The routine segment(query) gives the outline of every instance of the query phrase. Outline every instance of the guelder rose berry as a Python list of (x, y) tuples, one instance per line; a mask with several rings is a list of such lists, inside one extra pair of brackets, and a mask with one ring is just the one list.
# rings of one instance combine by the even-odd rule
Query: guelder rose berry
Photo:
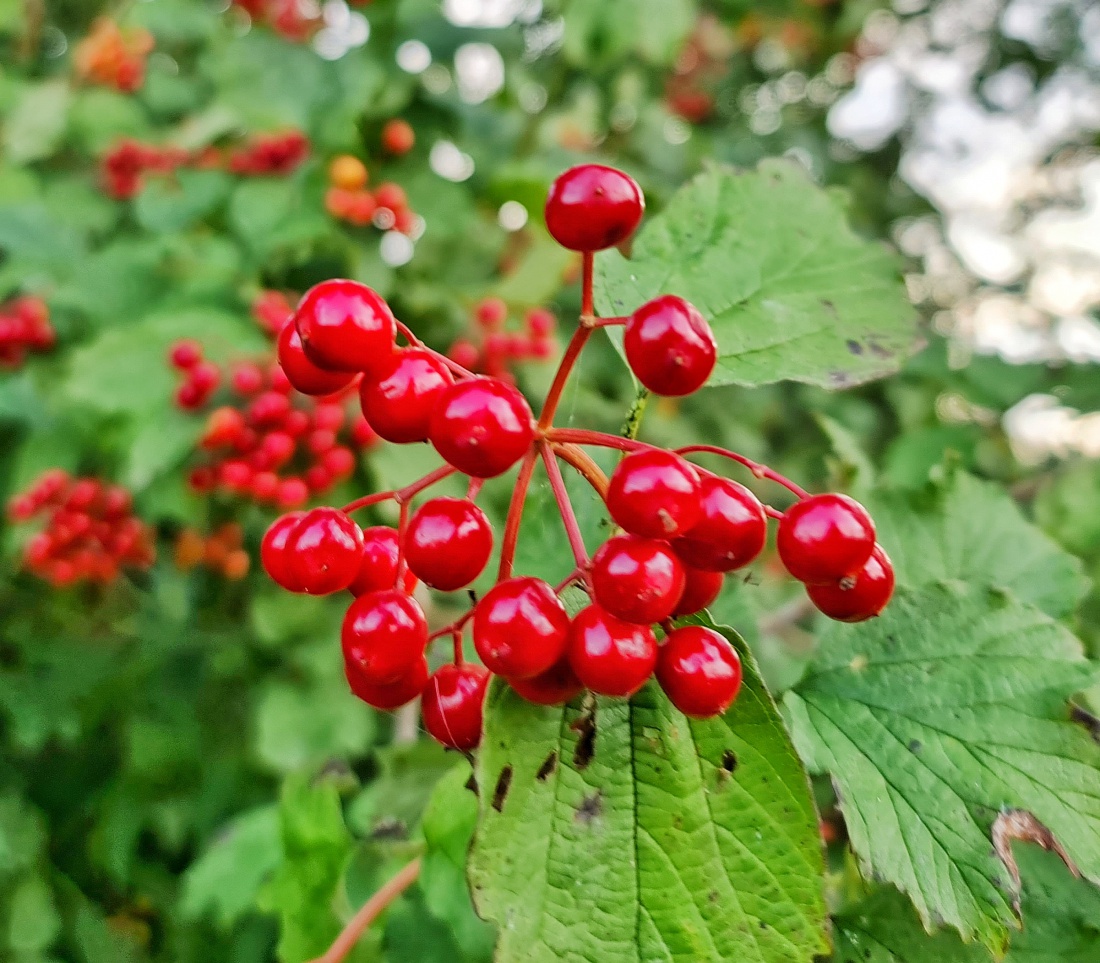
[(395, 348), (396, 322), (386, 302), (371, 288), (351, 280), (336, 279), (322, 282), (309, 290), (303, 297), (294, 315), (294, 320), (305, 352), (314, 363), (331, 371), (364, 372), (375, 377), (385, 369)]
[(289, 553), (291, 575), (307, 594), (325, 594), (347, 588), (356, 577), (362, 558), (364, 545), (362, 532), (358, 525), (342, 512), (332, 508), (317, 508), (306, 512), (289, 535), (285, 550)]
[(279, 364), (292, 386), (304, 394), (318, 396), (328, 395), (341, 390), (348, 386), (354, 377), (352, 373), (331, 370), (318, 366), (306, 355), (297, 328), (291, 324), (283, 326), (277, 341), (277, 355)]
[(670, 396), (688, 395), (702, 387), (710, 376), (716, 364), (717, 344), (710, 326), (695, 307), (682, 298), (672, 295), (664, 295), (642, 305), (627, 320), (624, 331), (624, 351), (631, 370), (645, 387), (658, 394)]
[(369, 680), (358, 662), (345, 659), (345, 674), (352, 692), (364, 702), (376, 709), (388, 711), (396, 709), (408, 703), (421, 694), (428, 680), (429, 672), (427, 661), (422, 655), (410, 668), (393, 683), (382, 685), (377, 685)]
[(846, 622), (860, 622), (877, 615), (883, 610), (893, 594), (895, 579), (892, 563), (884, 550), (877, 544), (870, 557), (859, 571), (834, 583), (807, 585), (807, 592), (814, 605), (825, 615), (835, 620)]
[(578, 251), (593, 252), (617, 245), (634, 233), (644, 211), (644, 199), (639, 185), (626, 174), (613, 168), (595, 164), (585, 164), (570, 169), (562, 173), (551, 186), (545, 209), (545, 219), (549, 232), (563, 247)]
[(470, 500), (456, 498), (436, 498), (427, 502), (411, 517), (406, 534), (405, 547), (406, 560), (411, 571), (428, 585), (441, 591), (455, 591), (476, 579), (487, 563), (492, 550), (493, 538), (491, 526), (483, 511)]
[(686, 563), (695, 568), (716, 572), (727, 572), (751, 563), (762, 552), (767, 536), (766, 514), (760, 502), (750, 490), (735, 481), (707, 474), (700, 481), (700, 503), (702, 514), (697, 524), (672, 543), (673, 550)]
[(826, 493), (805, 498), (791, 506), (780, 520), (777, 536), (777, 547), (781, 561), (793, 577), (807, 584), (833, 584), (848, 575), (857, 573), (869, 559), (876, 543), (874, 524), (864, 507), (846, 495), (835, 493)]
[(638, 691), (652, 674), (657, 660), (657, 641), (650, 627), (619, 620), (595, 603), (579, 611), (572, 622), (568, 655), (570, 665), (579, 680), (592, 691), (603, 695), (627, 697)]
[(447, 462), (465, 474), (481, 478), (493, 477), (506, 471), (527, 452), (534, 438), (534, 417), (526, 401), (516, 388), (496, 378), (473, 378), (453, 385), (441, 394), (432, 415), (429, 436), (434, 447)]
[(610, 478), (606, 502), (613, 519), (628, 532), (652, 538), (672, 538), (692, 527), (701, 518), (700, 491), (700, 477), (695, 468), (676, 453), (653, 449), (629, 454), (618, 464)]
[(421, 707), (424, 724), (429, 734), (444, 746), (461, 751), (468, 751), (477, 747), (481, 740), (483, 720), (483, 707), (490, 674), (484, 667), (468, 663), (460, 665), (448, 664), (442, 666), (431, 675), (423, 691)]
[(594, 600), (607, 612), (628, 622), (646, 625), (661, 622), (671, 615), (682, 595), (685, 582), (683, 566), (666, 542), (627, 534), (612, 537), (598, 550), (592, 560), (591, 575)]
[(346, 662), (356, 665), (362, 679), (370, 685), (393, 685), (411, 671), (423, 656), (428, 640), (428, 626), (423, 610), (413, 598), (398, 590), (392, 589), (368, 593), (355, 599), (346, 613), (341, 632), (342, 649)]
[(376, 433), (384, 439), (396, 443), (422, 442), (428, 439), (432, 414), (441, 395), (454, 381), (448, 367), (436, 353), (422, 348), (412, 347), (398, 350), (377, 379), (364, 379), (360, 387), (360, 396), (363, 414)]
[(349, 586), (349, 590), (356, 596), (379, 590), (395, 588), (398, 571), (398, 538), (396, 530), (382, 525), (363, 530), (364, 546), (362, 560), (354, 579)]
[(285, 589), (295, 592), (303, 592), (304, 588), (292, 568), (292, 554), (288, 547), (290, 537), (305, 513), (300, 511), (285, 514), (274, 521), (265, 534), (261, 543), (261, 561), (266, 572), (276, 583)]
[(474, 612), (472, 635), (474, 644), (480, 658), (487, 668), (511, 681), (529, 679), (549, 671), (564, 655), (568, 642), (570, 621), (564, 605), (549, 584), (540, 579), (528, 576), (514, 578), (498, 583), (478, 603)]
[(545, 672), (528, 679), (508, 678), (509, 686), (526, 701), (539, 705), (552, 706), (569, 702), (584, 690), (584, 685), (577, 677), (567, 659), (563, 658)]
[(690, 626), (676, 629), (670, 633), (660, 649), (656, 669), (657, 680), (673, 704), (686, 715), (701, 719), (723, 713), (737, 696), (742, 680), (742, 667), (740, 657), (727, 640), (715, 630), (699, 626)]

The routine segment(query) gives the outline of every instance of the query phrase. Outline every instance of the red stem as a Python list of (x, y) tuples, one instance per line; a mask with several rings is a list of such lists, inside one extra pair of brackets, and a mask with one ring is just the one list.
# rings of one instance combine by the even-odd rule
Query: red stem
[(584, 252), (582, 256), (582, 306), (581, 310), (582, 322), (586, 319), (594, 319), (595, 315), (594, 304), (594, 252)]
[(446, 626), (432, 633), (429, 637), (429, 644), (434, 641), (444, 636), (449, 634), (453, 636), (457, 634), (461, 639), (461, 632), (465, 625), (472, 617), (474, 613), (474, 609), (472, 606), (463, 616)]
[(533, 445), (522, 462), (507, 513), (501, 551), (501, 557), (498, 575), (498, 582), (511, 577), (523, 509), (539, 450)]
[(586, 479), (602, 500), (606, 500), (608, 485), (608, 479), (602, 470), (588, 454), (579, 445), (569, 444), (555, 444), (551, 445), (556, 454)]
[(402, 501), (400, 504), (397, 534), (398, 544), (397, 571), (397, 580), (400, 581), (403, 577), (406, 568), (405, 557), (405, 550), (406, 534), (409, 517), (409, 505), (407, 501)]
[(583, 348), (591, 334), (592, 328), (584, 323), (582, 317), (582, 322), (574, 332), (567, 346), (545, 400), (538, 422), (538, 427), (545, 430), (551, 426), (568, 379)]
[(730, 459), (737, 462), (750, 470), (755, 477), (768, 479), (777, 483), (788, 489), (800, 499), (808, 498), (810, 494), (792, 481), (768, 467), (758, 463), (738, 453), (710, 445), (692, 445), (677, 449), (675, 453), (683, 455), (693, 453), (709, 453)]
[(468, 487), (466, 496), (467, 500), (472, 501), (476, 499), (484, 483), (484, 479), (471, 477)]
[(401, 489), (371, 494), (363, 497), (347, 504), (342, 510), (345, 514), (391, 499), (395, 500), (399, 504), (407, 502), (425, 489), (456, 472), (458, 470), (448, 465), (444, 465), (420, 479)]
[(784, 517), (784, 513), (766, 504), (763, 507), (767, 516), (774, 519), (781, 519)]
[(455, 665), (459, 666), (464, 663), (464, 656), (462, 642), (462, 634), (460, 630), (455, 630), (452, 635), (453, 649), (453, 661)]
[(396, 330), (400, 334), (408, 341), (410, 346), (423, 346), (423, 342), (415, 336), (409, 327), (399, 321), (395, 321)]
[(578, 569), (583, 570), (589, 565), (589, 559), (580, 529), (565, 483), (558, 465), (556, 453), (542, 445), (541, 452), (555, 498)]

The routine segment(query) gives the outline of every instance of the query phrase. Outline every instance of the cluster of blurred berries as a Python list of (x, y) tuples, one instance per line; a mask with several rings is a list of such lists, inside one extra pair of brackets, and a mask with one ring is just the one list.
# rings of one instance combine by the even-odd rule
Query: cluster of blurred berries
[(556, 337), (557, 323), (553, 314), (544, 307), (533, 307), (524, 312), (518, 329), (508, 329), (509, 307), (501, 298), (485, 298), (475, 305), (467, 332), (453, 342), (447, 353), (454, 362), (471, 371), (511, 380), (511, 368), (516, 363), (530, 360), (545, 361), (556, 357), (558, 347)]
[(42, 299), (34, 296), (20, 296), (0, 307), (0, 368), (12, 368), (20, 366), (29, 352), (46, 352), (53, 347), (56, 337), (50, 321), (48, 307)]
[(333, 160), (329, 168), (329, 187), (325, 195), (325, 209), (331, 216), (355, 226), (373, 225), (381, 230), (395, 230), (408, 235), (415, 233), (420, 220), (409, 205), (405, 190), (393, 182), (382, 182), (374, 190), (368, 189), (369, 174), (364, 162), (351, 155), (340, 155)]
[(142, 28), (122, 28), (110, 17), (100, 17), (95, 20), (88, 35), (76, 44), (73, 58), (77, 76), (84, 82), (113, 87), (123, 93), (133, 93), (142, 87), (145, 77), (145, 60), (154, 47), (154, 37)]
[(237, 522), (226, 522), (209, 534), (204, 534), (197, 529), (189, 527), (182, 529), (175, 539), (173, 553), (175, 565), (182, 571), (190, 571), (199, 567), (205, 568), (231, 581), (243, 579), (250, 569), (250, 557), (243, 547), (243, 529)]

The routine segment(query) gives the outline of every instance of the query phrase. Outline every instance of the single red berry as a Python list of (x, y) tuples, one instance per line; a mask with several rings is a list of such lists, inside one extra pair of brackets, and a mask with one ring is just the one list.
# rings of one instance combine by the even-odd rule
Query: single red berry
[(392, 685), (411, 670), (423, 656), (428, 640), (428, 626), (423, 610), (412, 597), (395, 588), (367, 593), (356, 598), (347, 610), (340, 634), (345, 661), (358, 665), (363, 680), (372, 685)]
[(478, 603), (474, 611), (472, 635), (478, 655), (489, 670), (510, 680), (532, 678), (550, 670), (564, 655), (568, 644), (570, 621), (564, 605), (549, 584), (535, 577), (517, 577), (498, 583)]
[(261, 542), (261, 562), (266, 572), (278, 585), (290, 591), (299, 592), (304, 590), (302, 585), (292, 567), (292, 554), (288, 544), (291, 536), (300, 520), (304, 517), (305, 512), (295, 511), (284, 515), (276, 519), (267, 530)]
[(316, 456), (321, 456), (335, 447), (337, 440), (336, 432), (329, 429), (317, 429), (310, 433), (306, 441), (306, 446), (309, 452)]
[(444, 746), (461, 751), (468, 751), (477, 747), (481, 740), (483, 724), (483, 707), (490, 674), (484, 667), (468, 662), (461, 665), (445, 664), (432, 674), (423, 690), (421, 707), (424, 724), (429, 734)]
[(405, 557), (410, 570), (426, 584), (441, 591), (452, 591), (467, 585), (481, 573), (488, 561), (493, 545), (492, 527), (484, 512), (468, 499), (443, 497), (430, 500), (418, 509), (410, 520), (405, 538)]
[(528, 450), (534, 438), (534, 419), (529, 405), (517, 389), (498, 379), (479, 377), (456, 383), (442, 393), (432, 416), (429, 437), (434, 447), (447, 462), (465, 474), (483, 478), (493, 477), (502, 473), (518, 461)]
[(243, 396), (250, 396), (263, 389), (264, 381), (264, 376), (260, 367), (252, 363), (243, 363), (234, 367), (231, 374), (231, 385), (236, 392)]
[(215, 363), (207, 361), (199, 361), (190, 369), (188, 379), (205, 398), (210, 395), (221, 381), (221, 370)]
[(644, 625), (661, 622), (671, 615), (683, 592), (685, 581), (683, 567), (667, 542), (626, 534), (608, 539), (593, 556), (591, 572), (593, 598), (605, 611), (627, 622)]
[(322, 455), (322, 465), (325, 470), (333, 479), (343, 479), (348, 477), (354, 472), (355, 464), (355, 456), (351, 450), (342, 446), (335, 446)]
[(686, 715), (697, 718), (706, 718), (724, 713), (737, 696), (742, 680), (742, 667), (739, 655), (726, 638), (712, 629), (700, 626), (689, 626), (676, 629), (669, 633), (659, 652), (656, 671), (658, 681), (673, 705)]
[(260, 449), (271, 462), (273, 467), (280, 467), (290, 460), (294, 453), (296, 444), (290, 434), (280, 431), (272, 431), (264, 435), (260, 443)]
[(451, 346), (447, 354), (450, 360), (467, 369), (473, 369), (477, 365), (480, 355), (477, 346), (465, 339), (458, 339)]
[(191, 381), (187, 380), (178, 386), (175, 393), (175, 401), (178, 408), (185, 410), (193, 410), (201, 407), (206, 401), (208, 396)]
[(376, 375), (385, 368), (395, 347), (395, 319), (386, 302), (371, 288), (352, 280), (334, 279), (317, 284), (305, 294), (297, 308), (294, 319), (306, 353), (315, 364), (333, 371), (362, 372)]
[(182, 371), (188, 371), (201, 361), (203, 357), (202, 347), (199, 343), (191, 340), (181, 340), (176, 342), (170, 347), (169, 356), (170, 364), (175, 368)]
[(394, 588), (397, 580), (399, 550), (397, 533), (394, 529), (384, 526), (376, 526), (363, 530), (364, 548), (362, 560), (355, 578), (349, 586), (349, 590), (357, 596), (370, 592)]
[(530, 335), (537, 340), (548, 338), (556, 329), (556, 319), (550, 311), (544, 308), (538, 307), (529, 310), (525, 316), (525, 324)]
[(218, 479), (222, 486), (235, 493), (244, 494), (250, 489), (255, 471), (247, 462), (237, 459), (230, 459), (221, 464), (218, 471)]
[(333, 479), (331, 474), (321, 464), (315, 464), (307, 468), (303, 476), (305, 483), (311, 492), (319, 494), (328, 490), (332, 485)]
[(584, 687), (572, 669), (567, 658), (563, 658), (545, 672), (529, 679), (508, 679), (509, 684), (522, 698), (534, 704), (550, 706), (569, 702), (583, 691)]
[(475, 319), (479, 325), (489, 330), (495, 330), (505, 323), (508, 313), (507, 303), (495, 296), (481, 300), (475, 307)]
[(652, 673), (657, 659), (657, 642), (650, 627), (626, 622), (608, 613), (596, 603), (583, 608), (574, 618), (571, 627), (568, 656), (570, 664), (577, 677), (586, 687), (599, 694), (626, 697), (640, 689)]
[(334, 592), (348, 587), (357, 574), (363, 553), (363, 534), (358, 525), (344, 513), (335, 508), (323, 507), (308, 511), (296, 526), (288, 544), (293, 574), (306, 593), (318, 595)]
[(672, 538), (685, 532), (698, 522), (702, 514), (700, 502), (700, 477), (696, 469), (680, 456), (672, 452), (654, 449), (636, 452), (626, 456), (615, 469), (609, 481), (606, 502), (613, 519), (628, 532), (652, 538)]
[(549, 232), (562, 246), (572, 250), (589, 252), (601, 250), (619, 244), (633, 233), (640, 221), (644, 210), (644, 197), (638, 184), (626, 174), (613, 168), (595, 164), (585, 164), (566, 170), (551, 185), (545, 208), (545, 220)]
[(263, 502), (274, 501), (278, 495), (280, 480), (275, 473), (268, 471), (256, 472), (251, 481), (251, 494), (257, 500)]
[(624, 349), (629, 366), (640, 382), (648, 389), (658, 394), (670, 396), (688, 395), (702, 387), (710, 376), (716, 364), (717, 344), (710, 326), (695, 307), (682, 298), (672, 295), (663, 295), (642, 305), (627, 320), (624, 331)]
[(304, 394), (315, 396), (329, 395), (348, 386), (355, 376), (353, 373), (329, 370), (317, 365), (306, 355), (296, 326), (287, 324), (280, 332), (277, 343), (277, 353), (279, 365), (293, 387)]
[(299, 438), (306, 434), (310, 429), (312, 423), (309, 414), (304, 411), (293, 409), (286, 413), (282, 420), (282, 430), (287, 434), (293, 438)]
[(859, 571), (868, 560), (875, 546), (875, 527), (865, 507), (844, 494), (827, 493), (804, 498), (790, 507), (778, 524), (777, 545), (780, 559), (793, 577), (807, 584), (830, 584)]
[(378, 380), (364, 379), (360, 386), (360, 397), (364, 416), (377, 434), (384, 439), (396, 443), (422, 442), (428, 438), (432, 414), (441, 395), (453, 382), (453, 377), (443, 360), (434, 352), (424, 348), (410, 347), (395, 352), (388, 367)]
[(399, 185), (392, 182), (385, 182), (378, 185), (374, 195), (374, 199), (379, 207), (386, 208), (396, 213), (406, 208), (408, 203), (406, 192)]
[(347, 416), (343, 405), (339, 403), (319, 403), (313, 414), (314, 427), (337, 431), (343, 426)]
[(880, 614), (891, 598), (896, 583), (891, 561), (881, 546), (876, 545), (869, 559), (857, 573), (847, 576), (836, 583), (807, 585), (807, 592), (812, 602), (823, 614), (835, 620), (845, 622), (860, 622)]
[(261, 428), (268, 427), (277, 428), (282, 426), (284, 420), (291, 410), (291, 403), (286, 396), (270, 389), (260, 394), (249, 404), (247, 412), (247, 420), (254, 426)]
[(70, 510), (80, 512), (90, 509), (99, 499), (103, 491), (101, 483), (97, 479), (89, 478), (75, 480), (64, 503), (66, 508)]
[(281, 481), (276, 503), (282, 508), (293, 508), (303, 504), (309, 499), (309, 488), (301, 478), (288, 478)]
[(37, 511), (38, 507), (34, 499), (28, 495), (24, 494), (14, 496), (9, 500), (7, 508), (8, 514), (13, 521), (20, 522), (26, 521), (33, 517)]
[(421, 656), (405, 674), (392, 684), (378, 685), (369, 682), (358, 663), (345, 659), (345, 675), (353, 693), (373, 708), (386, 711), (394, 710), (410, 702), (422, 692), (429, 678), (429, 671), (427, 660)]
[(673, 549), (682, 561), (695, 568), (718, 572), (730, 571), (750, 564), (762, 551), (767, 539), (766, 515), (760, 502), (748, 488), (733, 480), (705, 474), (700, 480), (700, 502), (702, 513), (700, 520), (682, 536), (672, 543)]
[(694, 614), (706, 608), (713, 603), (720, 593), (724, 583), (724, 576), (722, 572), (714, 572), (692, 567), (684, 564), (685, 586), (680, 599), (672, 613), (673, 618)]
[(357, 447), (363, 449), (371, 447), (379, 443), (379, 437), (363, 416), (359, 416), (354, 419), (351, 426), (351, 439), (353, 444)]
[(404, 120), (395, 118), (387, 122), (383, 127), (381, 137), (383, 149), (388, 153), (399, 156), (408, 153), (413, 147), (415, 143), (415, 133), (411, 125)]

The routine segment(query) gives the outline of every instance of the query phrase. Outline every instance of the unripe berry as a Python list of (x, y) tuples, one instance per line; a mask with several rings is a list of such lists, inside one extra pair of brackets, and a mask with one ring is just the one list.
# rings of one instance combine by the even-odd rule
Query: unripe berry
[(673, 705), (686, 715), (697, 718), (706, 718), (723, 713), (736, 698), (742, 682), (742, 665), (738, 653), (720, 633), (702, 626), (689, 626), (673, 630), (660, 648), (656, 670), (658, 681)]
[(844, 494), (826, 493), (805, 498), (791, 506), (780, 521), (777, 536), (777, 547), (781, 561), (793, 577), (807, 584), (827, 584), (836, 582), (848, 575), (857, 573), (869, 559), (875, 546), (875, 527), (865, 507)]
[(611, 538), (601, 546), (592, 559), (591, 575), (594, 600), (607, 612), (625, 621), (645, 625), (662, 622), (671, 615), (683, 593), (685, 578), (682, 565), (666, 542), (625, 534)]
[(534, 438), (534, 418), (526, 401), (517, 389), (496, 378), (473, 378), (453, 385), (441, 394), (432, 416), (429, 437), (434, 447), (446, 461), (460, 471), (473, 477), (488, 478), (501, 474), (518, 461), (528, 450)]
[(441, 395), (454, 381), (445, 363), (433, 352), (423, 348), (412, 347), (396, 350), (388, 367), (377, 380), (364, 379), (360, 386), (360, 397), (364, 416), (377, 434), (384, 439), (396, 443), (422, 442), (428, 439), (432, 414)]
[(626, 622), (615, 617), (595, 603), (581, 610), (574, 618), (571, 627), (568, 655), (569, 662), (578, 679), (596, 694), (626, 697), (638, 691), (652, 674), (658, 656), (655, 636), (649, 627)]
[(607, 506), (614, 520), (628, 532), (652, 538), (672, 538), (685, 532), (698, 522), (702, 514), (700, 502), (700, 477), (696, 469), (680, 456), (672, 452), (654, 449), (636, 452), (626, 456), (615, 469), (610, 479), (607, 494)]
[(644, 386), (657, 394), (675, 396), (691, 394), (704, 385), (715, 367), (717, 356), (717, 344), (710, 326), (694, 306), (682, 298), (672, 295), (664, 295), (642, 305), (627, 320), (624, 330), (624, 351), (631, 370)]
[(584, 686), (576, 676), (567, 658), (563, 658), (548, 670), (540, 675), (527, 679), (508, 679), (509, 685), (523, 698), (531, 703), (548, 706), (559, 705), (570, 701), (583, 691)]
[(301, 592), (305, 589), (292, 568), (292, 553), (288, 544), (291, 536), (298, 523), (304, 516), (305, 512), (291, 512), (276, 519), (268, 528), (261, 543), (261, 562), (266, 572), (278, 585), (292, 592)]
[(424, 724), (429, 734), (444, 746), (461, 751), (468, 751), (477, 747), (481, 740), (483, 723), (483, 707), (490, 674), (484, 667), (469, 663), (459, 665), (445, 664), (432, 674), (423, 690), (421, 707)]
[(673, 550), (688, 565), (708, 571), (726, 572), (750, 564), (762, 552), (767, 536), (766, 514), (760, 502), (750, 490), (736, 481), (711, 475), (703, 475), (700, 481), (700, 504), (703, 512), (698, 523), (672, 543)]
[(347, 610), (341, 631), (342, 651), (347, 662), (356, 664), (364, 681), (372, 685), (392, 685), (413, 669), (423, 656), (428, 640), (428, 625), (422, 609), (412, 597), (396, 589), (371, 592), (357, 597)]
[(355, 695), (373, 708), (386, 711), (394, 710), (410, 702), (422, 692), (428, 681), (429, 671), (426, 659), (422, 655), (403, 676), (392, 684), (378, 685), (371, 683), (364, 675), (362, 668), (357, 662), (345, 660), (345, 675), (352, 691)]
[(395, 588), (398, 568), (398, 535), (394, 529), (384, 526), (376, 526), (363, 530), (364, 546), (363, 556), (356, 577), (349, 586), (349, 590), (357, 596), (376, 591)]
[(334, 187), (347, 191), (356, 191), (364, 187), (368, 180), (368, 171), (362, 161), (353, 156), (344, 154), (335, 158), (329, 166), (329, 180)]
[(884, 550), (877, 544), (870, 557), (859, 571), (842, 579), (838, 583), (807, 585), (807, 592), (812, 602), (823, 614), (835, 620), (846, 622), (860, 622), (875, 616), (883, 610), (893, 594), (895, 579), (892, 563)]
[(603, 165), (585, 164), (566, 170), (551, 185), (545, 209), (546, 225), (551, 235), (563, 246), (571, 250), (593, 252), (619, 244), (633, 233), (641, 219), (644, 209), (644, 199), (639, 185), (625, 173)]
[(564, 606), (549, 584), (535, 577), (518, 577), (498, 583), (479, 601), (474, 613), (472, 635), (478, 655), (489, 670), (510, 680), (529, 679), (546, 672), (563, 657), (568, 643), (570, 621)]
[(348, 386), (355, 376), (353, 373), (329, 370), (316, 365), (305, 353), (297, 328), (292, 323), (284, 326), (279, 334), (277, 342), (277, 356), (280, 367), (292, 386), (303, 394), (315, 396), (329, 395)]
[(405, 557), (410, 570), (426, 584), (441, 591), (453, 591), (469, 584), (482, 572), (492, 551), (493, 538), (491, 526), (483, 511), (467, 499), (442, 497), (429, 500), (410, 519), (405, 538)]
[(303, 297), (295, 313), (294, 321), (306, 353), (315, 364), (333, 371), (362, 372), (375, 376), (386, 367), (395, 347), (396, 322), (388, 305), (375, 291), (363, 284), (349, 280), (335, 279), (322, 282), (310, 289)]
[(306, 593), (318, 595), (331, 593), (348, 587), (357, 574), (362, 558), (364, 544), (362, 531), (357, 524), (341, 511), (333, 508), (317, 508), (306, 513), (294, 529), (287, 546), (291, 556), (292, 573)]

